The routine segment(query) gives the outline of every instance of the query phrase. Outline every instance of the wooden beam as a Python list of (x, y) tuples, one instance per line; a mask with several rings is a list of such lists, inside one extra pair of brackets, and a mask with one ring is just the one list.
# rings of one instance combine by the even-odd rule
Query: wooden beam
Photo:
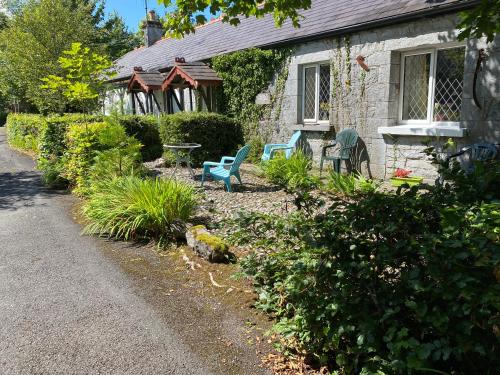
[(210, 112), (209, 106), (209, 102), (206, 94), (202, 86), (201, 88), (200, 86), (199, 91), (200, 93), (202, 98), (203, 98), (206, 104), (207, 108), (207, 110), (209, 110)]
[(137, 95), (137, 92), (134, 92), (134, 96), (135, 95), (140, 108), (142, 112), (142, 114), (146, 114), (146, 112), (143, 105), (141, 101)]
[(135, 116), (137, 112), (136, 109), (136, 102), (134, 93), (132, 91), (131, 95), (132, 101), (132, 111)]
[(193, 112), (193, 104), (192, 91), (193, 91), (191, 87), (189, 87), (189, 95), (190, 107), (190, 111)]
[(153, 94), (155, 93), (152, 93), (152, 97), (157, 107), (159, 112), (161, 113), (162, 111), (162, 109), (156, 98), (157, 97)]
[(180, 110), (182, 111), (184, 110), (175, 91), (176, 90), (172, 90), (172, 95)]

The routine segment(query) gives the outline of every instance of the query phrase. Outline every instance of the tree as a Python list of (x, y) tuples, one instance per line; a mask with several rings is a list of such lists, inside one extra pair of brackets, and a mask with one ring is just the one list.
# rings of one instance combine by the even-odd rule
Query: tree
[(112, 60), (114, 60), (122, 56), (126, 53), (140, 46), (143, 39), (141, 34), (136, 34), (129, 31), (122, 18), (118, 14), (114, 13), (109, 16), (109, 17), (104, 23), (101, 29), (102, 37), (102, 43), (105, 45), (107, 52)]
[(204, 13), (208, 11), (211, 15), (215, 15), (222, 14), (222, 21), (235, 25), (240, 24), (240, 17), (247, 17), (254, 16), (258, 18), (268, 14), (272, 14), (277, 26), (281, 26), (289, 18), (295, 27), (299, 26), (300, 17), (299, 9), (309, 9), (311, 6), (311, 0), (269, 0), (265, 1), (261, 0), (199, 0), (195, 1), (191, 0), (158, 0), (159, 3), (164, 5), (173, 11), (168, 13), (165, 25), (167, 30), (172, 35), (178, 37), (191, 33), (195, 31), (195, 25), (206, 24), (207, 18)]
[(62, 76), (50, 75), (41, 80), (46, 83), (41, 85), (41, 89), (46, 89), (51, 92), (64, 96), (70, 102), (74, 109), (84, 113), (89, 113), (98, 106), (98, 99), (104, 88), (106, 81), (114, 74), (110, 70), (113, 64), (107, 56), (93, 52), (87, 47), (83, 47), (81, 43), (73, 43), (70, 50), (64, 51), (62, 56), (59, 59), (59, 65), (64, 73)]
[(62, 72), (57, 60), (64, 51), (70, 48), (72, 42), (79, 42), (93, 47), (96, 30), (86, 8), (82, 7), (72, 7), (67, 0), (29, 0), (19, 13), (14, 14), (8, 28), (3, 30), (0, 34), (0, 90), (13, 102), (24, 103), (23, 107), (27, 109), (30, 104), (35, 106), (41, 112), (60, 112), (65, 109), (68, 104), (64, 97), (54, 94), (49, 94), (40, 90), (41, 78), (51, 74), (58, 75)]
[(488, 42), (492, 42), (495, 36), (500, 33), (500, 0), (482, 0), (478, 6), (469, 11), (461, 13), (461, 20), (457, 27), (463, 30), (459, 33), (459, 39), (462, 40), (469, 38), (480, 38), (484, 36), (486, 37)]

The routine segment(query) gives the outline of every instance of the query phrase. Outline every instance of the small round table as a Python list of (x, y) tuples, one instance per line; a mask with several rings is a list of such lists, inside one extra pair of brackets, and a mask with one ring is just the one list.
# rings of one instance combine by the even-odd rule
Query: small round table
[(181, 143), (177, 144), (165, 144), (163, 148), (170, 150), (175, 154), (176, 160), (176, 165), (174, 170), (171, 176), (174, 176), (178, 168), (181, 167), (181, 163), (185, 163), (186, 167), (189, 171), (192, 178), (194, 179), (194, 173), (191, 166), (191, 160), (190, 156), (193, 150), (201, 147), (201, 145), (196, 143)]

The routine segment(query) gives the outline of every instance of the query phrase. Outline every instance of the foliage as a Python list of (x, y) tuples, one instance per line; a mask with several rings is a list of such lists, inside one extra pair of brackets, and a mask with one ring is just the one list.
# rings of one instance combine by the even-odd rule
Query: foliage
[(310, 175), (310, 171), (312, 167), (312, 160), (306, 156), (300, 151), (294, 152), (288, 160), (283, 153), (278, 154), (272, 159), (262, 163), (262, 168), (266, 177), (269, 181), (282, 187), (292, 192), (301, 189), (309, 190), (317, 186), (320, 183), (318, 179)]
[(7, 132), (7, 139), (9, 144), (14, 147), (26, 151), (37, 152), (38, 148), (38, 136), (44, 124), (44, 120), (41, 116), (26, 114), (9, 114), (6, 124)]
[(404, 178), (408, 178), (410, 175), (412, 171), (398, 168), (394, 171), (393, 176), (393, 177)]
[[(109, 177), (122, 175), (124, 170), (132, 170), (139, 157), (140, 144), (135, 138), (127, 136), (124, 129), (119, 123), (108, 118), (105, 122), (98, 122), (86, 124), (71, 124), (66, 134), (67, 151), (63, 157), (65, 166), (64, 177), (69, 181), (77, 194), (84, 195), (88, 194), (92, 187), (92, 176), (102, 179), (105, 175), (104, 166), (111, 168), (108, 172)], [(96, 161), (100, 161), (100, 167), (92, 168)]]
[(93, 110), (97, 108), (99, 95), (103, 91), (105, 83), (113, 74), (110, 70), (113, 64), (107, 57), (93, 52), (87, 47), (82, 47), (82, 43), (72, 43), (70, 50), (63, 51), (63, 54), (58, 61), (64, 74), (63, 76), (49, 75), (41, 80), (46, 83), (40, 87), (46, 89), (52, 92), (61, 93), (69, 102), (74, 108), (85, 113), (89, 113)]
[(201, 1), (179, 0), (175, 1), (171, 0), (158, 0), (158, 2), (164, 4), (167, 8), (172, 10), (168, 13), (165, 25), (167, 32), (176, 37), (181, 37), (187, 34), (195, 32), (195, 26), (204, 24), (208, 21), (205, 15), (207, 10), (213, 15), (222, 14), (222, 21), (227, 22), (235, 26), (239, 24), (242, 16), (248, 17), (253, 16), (259, 18), (263, 17), (267, 14), (273, 14), (274, 19), (277, 26), (281, 26), (289, 18), (295, 27), (299, 27), (299, 21), (301, 17), (299, 11), (301, 9), (309, 9), (311, 6), (311, 0), (290, 0), (286, 1), (276, 0), (269, 0), (264, 2), (256, 0), (241, 0), (237, 1), (225, 0), (205, 0)]
[(461, 13), (461, 20), (457, 27), (457, 28), (462, 29), (458, 37), (460, 41), (470, 38), (477, 38), (486, 37), (488, 42), (492, 42), (495, 36), (500, 33), (500, 0), (482, 0), (475, 8)]
[(253, 48), (219, 56), (212, 58), (212, 66), (217, 73), (223, 80), (223, 95), (222, 102), (224, 105), (223, 111), (228, 115), (237, 119), (244, 127), (245, 139), (249, 139), (258, 135), (259, 121), (264, 115), (266, 108), (255, 104), (255, 100), (258, 94), (268, 89), (276, 73), (282, 66), (285, 62), (288, 55), (287, 50), (264, 50)]
[(138, 116), (127, 115), (123, 116), (119, 116), (119, 122), (125, 129), (129, 136), (133, 136), (140, 141), (143, 146), (141, 150), (142, 157), (144, 161), (150, 161), (161, 157), (163, 150), (158, 128), (158, 119), (154, 116)]
[(248, 144), (250, 145), (250, 151), (248, 155), (246, 160), (251, 163), (256, 164), (260, 163), (261, 161), (262, 155), (264, 148), (264, 142), (261, 137), (256, 135), (251, 137), (250, 138), (247, 143)]
[(340, 194), (346, 197), (350, 197), (354, 196), (358, 194), (366, 194), (375, 192), (378, 188), (378, 184), (372, 180), (367, 179), (363, 176), (358, 174), (351, 174), (345, 175), (336, 172), (332, 170), (328, 177), (327, 190), (333, 193)]
[(72, 42), (79, 42), (86, 45), (91, 44), (95, 36), (95, 27), (87, 9), (82, 2), (77, 2), (72, 6), (68, 0), (30, 0), (17, 11), (6, 29), (0, 32), (0, 92), (7, 96), (10, 102), (21, 102), (23, 108), (30, 104), (35, 105), (39, 111), (48, 112), (52, 111), (61, 112), (67, 107), (65, 99), (56, 93), (48, 93), (40, 90), (40, 79), (50, 74), (61, 75), (61, 68), (57, 62), (63, 51), (68, 49)]
[(275, 330), (283, 336), (282, 348), (285, 352), (305, 354), (341, 373), (383, 374), (425, 372), (467, 374), (473, 373), (492, 374), (500, 371), (498, 336), (498, 307), (500, 302), (499, 265), (499, 200), (500, 166), (494, 161), (486, 169), (478, 168), (470, 175), (442, 165), (448, 172), (444, 183), (422, 190), (401, 188), (395, 193), (374, 192), (359, 197), (358, 202), (337, 198), (325, 213), (309, 216), (299, 212), (288, 217), (268, 215), (242, 215), (236, 221), (232, 241), (261, 249), (269, 255), (253, 255), (244, 260), (242, 267), (252, 278), (259, 294), (258, 306), (276, 317)]
[(189, 219), (197, 203), (197, 198), (193, 187), (174, 180), (150, 179), (143, 180), (133, 176), (110, 179), (99, 185), (98, 189), (90, 196), (83, 209), (90, 223), (85, 229), (86, 233), (104, 235), (113, 238), (129, 240), (134, 239), (153, 238), (162, 243), (173, 239), (176, 225)]
[(109, 55), (110, 59), (113, 61), (140, 46), (143, 41), (142, 35), (137, 34), (129, 30), (124, 21), (117, 13), (112, 13), (99, 29), (100, 33), (100, 42), (106, 46), (106, 51)]
[[(243, 142), (243, 137), (240, 125), (234, 120), (220, 114), (204, 112), (182, 112), (172, 115), (165, 115), (160, 118), (159, 130), (163, 144), (184, 143), (200, 143), (202, 147), (194, 151), (191, 156), (193, 164), (199, 166), (206, 160), (218, 161), (224, 155), (231, 155), (235, 154), (238, 148)], [(172, 154), (165, 152), (166, 159), (171, 161), (175, 160)]]

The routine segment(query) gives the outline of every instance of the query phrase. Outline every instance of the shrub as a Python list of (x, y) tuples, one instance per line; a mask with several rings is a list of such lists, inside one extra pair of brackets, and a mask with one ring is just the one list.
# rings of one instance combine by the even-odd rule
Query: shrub
[(328, 175), (327, 190), (333, 193), (340, 194), (349, 197), (353, 196), (360, 193), (363, 194), (371, 193), (375, 192), (378, 188), (378, 184), (371, 180), (367, 179), (361, 175), (350, 174), (346, 175), (333, 171)]
[(44, 118), (40, 115), (22, 114), (9, 114), (7, 118), (7, 137), (8, 143), (12, 146), (25, 151), (38, 152), (38, 137), (41, 129), (45, 122)]
[(133, 176), (111, 179), (99, 185), (99, 187), (86, 202), (83, 211), (91, 223), (85, 229), (86, 233), (106, 236), (112, 238), (129, 240), (133, 239), (152, 238), (158, 240), (160, 244), (173, 239), (176, 225), (189, 219), (197, 203), (197, 198), (193, 187), (174, 180), (148, 179), (144, 180)]
[(296, 151), (288, 160), (282, 152), (270, 160), (262, 163), (262, 168), (265, 175), (269, 181), (282, 187), (290, 191), (294, 191), (304, 189), (311, 189), (315, 187), (319, 184), (319, 180), (317, 178), (310, 176), (310, 171), (312, 167), (312, 160), (306, 156), (300, 151)]
[[(202, 147), (194, 151), (191, 156), (194, 165), (199, 166), (206, 160), (218, 161), (222, 156), (235, 154), (238, 148), (243, 142), (243, 137), (240, 125), (233, 120), (223, 115), (214, 113), (202, 112), (193, 112), (189, 113), (183, 112), (171, 115), (165, 115), (160, 118), (160, 136), (164, 144), (179, 143), (200, 143)], [(166, 161), (174, 161), (173, 155), (169, 152), (165, 152)]]
[[(355, 202), (337, 198), (325, 213), (308, 217), (299, 212), (285, 218), (271, 215), (249, 215), (240, 217), (240, 229), (233, 233), (233, 241), (273, 251), (267, 256), (250, 256), (242, 264), (244, 271), (252, 276), (259, 295), (258, 306), (276, 316), (275, 330), (283, 335), (283, 349), (308, 355), (342, 373), (355, 374), (424, 372), (466, 374), (494, 374), (500, 371), (498, 336), (500, 289), (498, 272), (500, 256), (499, 238), (500, 208), (498, 191), (499, 175), (498, 164), (492, 164), (490, 170), (467, 176), (461, 174), (448, 185), (434, 187), (401, 189), (396, 193), (370, 193)], [(469, 194), (462, 200), (464, 190)]]
[(247, 161), (254, 164), (258, 164), (260, 163), (264, 148), (264, 142), (261, 137), (257, 136), (252, 136), (254, 137), (251, 137), (248, 143), (250, 146), (250, 151), (248, 156), (247, 157)]
[[(87, 124), (73, 124), (68, 127), (66, 140), (68, 148), (63, 158), (65, 166), (64, 176), (75, 190), (77, 194), (84, 195), (88, 193), (91, 183), (91, 175), (93, 172), (96, 178), (112, 177), (114, 175), (120, 175), (132, 165), (140, 159), (139, 155), (140, 145), (135, 138), (127, 136), (124, 128), (116, 121), (112, 118), (106, 118), (107, 122), (99, 122)], [(97, 159), (103, 163), (98, 167), (92, 168)], [(106, 167), (110, 168), (107, 172), (102, 169)]]
[(158, 119), (153, 116), (131, 116), (119, 116), (119, 121), (129, 136), (134, 136), (144, 146), (141, 150), (142, 157), (144, 161), (152, 161), (162, 156), (163, 148), (158, 129)]

